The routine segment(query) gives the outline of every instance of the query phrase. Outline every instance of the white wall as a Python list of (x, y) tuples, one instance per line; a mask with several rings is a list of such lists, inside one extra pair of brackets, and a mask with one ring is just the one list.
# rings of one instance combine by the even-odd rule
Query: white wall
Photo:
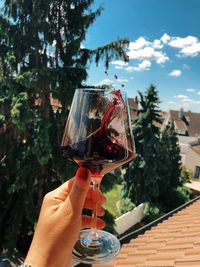
[(144, 217), (145, 216), (143, 211), (144, 209), (145, 204), (143, 203), (141, 204), (133, 209), (133, 210), (124, 214), (116, 219), (115, 220), (115, 225), (116, 223), (115, 229), (118, 234), (122, 234), (123, 233), (131, 227), (133, 226), (142, 220)]

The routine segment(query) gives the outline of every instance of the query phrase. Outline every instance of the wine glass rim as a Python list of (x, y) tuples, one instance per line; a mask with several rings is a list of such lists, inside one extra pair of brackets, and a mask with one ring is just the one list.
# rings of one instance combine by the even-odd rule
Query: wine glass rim
[(97, 92), (105, 92), (110, 93), (114, 91), (120, 91), (122, 95), (126, 96), (128, 94), (123, 90), (115, 88), (108, 88), (110, 89), (106, 88), (97, 88), (87, 87), (89, 88), (85, 87), (87, 88), (78, 88), (74, 91), (80, 91), (78, 90), (89, 92), (94, 92), (92, 93)]

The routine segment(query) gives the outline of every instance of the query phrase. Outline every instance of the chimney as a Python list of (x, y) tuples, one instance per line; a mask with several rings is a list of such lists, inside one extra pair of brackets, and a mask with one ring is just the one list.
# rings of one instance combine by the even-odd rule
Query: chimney
[(182, 121), (184, 117), (184, 111), (182, 107), (181, 108), (179, 112), (179, 117)]

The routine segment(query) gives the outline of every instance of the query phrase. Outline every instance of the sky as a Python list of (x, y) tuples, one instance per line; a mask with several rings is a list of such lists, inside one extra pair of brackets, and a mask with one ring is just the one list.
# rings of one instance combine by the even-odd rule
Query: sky
[[(108, 75), (105, 74), (105, 68), (102, 61), (97, 68), (94, 63), (89, 66), (89, 74), (87, 84), (111, 84), (118, 89), (122, 89), (121, 83), (124, 85), (123, 90), (127, 92), (128, 97), (134, 97), (138, 95), (138, 91), (143, 92), (152, 84), (156, 86), (161, 103), (160, 108), (164, 111), (171, 109), (179, 110), (182, 107), (185, 111), (200, 112), (200, 16), (200, 0), (95, 0), (94, 8), (103, 5), (104, 9), (102, 13), (95, 21), (89, 29), (87, 33), (86, 39), (82, 45), (84, 47), (93, 49), (104, 45), (119, 39), (128, 38), (130, 42), (127, 52), (129, 58), (129, 62), (125, 64), (122, 60), (115, 60), (111, 61), (108, 71)], [(117, 75), (117, 80), (114, 75)]]

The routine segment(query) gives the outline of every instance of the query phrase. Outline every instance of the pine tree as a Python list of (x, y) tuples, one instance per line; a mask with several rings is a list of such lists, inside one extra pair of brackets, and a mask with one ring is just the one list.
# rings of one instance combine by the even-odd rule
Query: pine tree
[[(159, 198), (159, 202), (162, 207), (162, 210), (166, 212), (171, 210), (182, 204), (187, 200), (189, 196), (189, 191), (188, 193), (186, 189), (183, 193), (184, 188), (183, 187), (183, 181), (181, 178), (181, 163), (180, 148), (178, 142), (178, 138), (176, 133), (174, 127), (173, 123), (166, 126), (161, 134), (158, 151), (159, 151), (158, 163), (158, 167), (159, 181), (158, 180), (160, 194)], [(185, 197), (180, 195), (185, 193)], [(181, 194), (180, 188), (183, 192)]]
[(159, 101), (158, 93), (155, 86), (151, 85), (143, 95), (140, 91), (139, 94), (139, 104), (140, 106), (138, 116), (133, 130), (133, 134), (135, 139), (136, 149), (136, 156), (133, 160), (129, 165), (126, 173), (124, 178), (123, 197), (129, 197), (133, 203), (137, 205), (143, 202), (147, 202), (155, 204), (159, 195), (158, 180), (159, 178), (157, 169), (157, 165), (158, 151), (157, 151), (159, 140), (159, 130), (155, 125), (159, 120), (159, 111), (158, 107)]
[[(82, 48), (81, 44), (86, 37), (86, 33), (89, 27), (102, 12), (101, 7), (94, 11), (90, 10), (93, 0), (5, 0), (0, 16), (0, 132), (0, 171), (1, 175), (0, 184), (0, 248), (12, 249), (16, 247), (27, 250), (29, 235), (32, 235), (39, 208), (44, 194), (66, 179), (66, 173), (69, 178), (74, 174), (73, 167), (61, 156), (60, 146), (63, 130), (74, 90), (83, 84), (87, 77), (87, 68), (90, 61), (94, 60), (97, 64), (103, 58), (107, 69), (111, 58), (126, 58), (124, 47), (128, 44), (128, 40), (119, 40), (93, 50)], [(53, 110), (50, 95), (61, 103), (61, 108)]]

